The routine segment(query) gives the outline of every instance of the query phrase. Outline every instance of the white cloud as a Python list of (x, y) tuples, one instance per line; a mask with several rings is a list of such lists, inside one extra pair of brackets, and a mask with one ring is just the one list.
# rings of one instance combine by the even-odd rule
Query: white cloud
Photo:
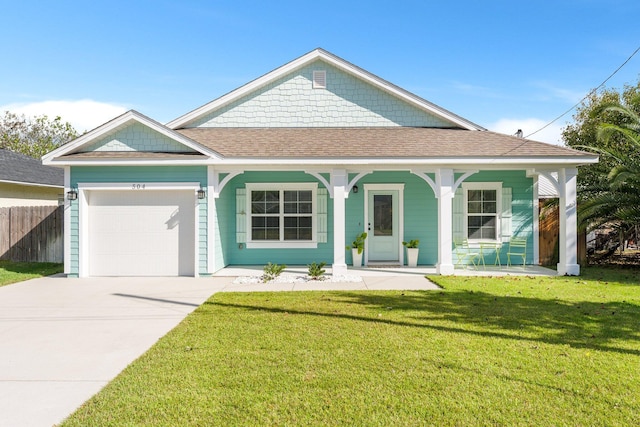
[[(494, 123), (487, 126), (488, 130), (510, 135), (514, 135), (521, 128), (525, 137), (545, 126), (548, 122), (540, 119), (532, 118), (524, 119), (501, 119)], [(557, 145), (563, 145), (562, 136), (562, 126), (555, 123), (548, 126), (542, 130), (529, 137), (529, 139)]]
[(0, 106), (0, 114), (9, 111), (16, 114), (23, 114), (28, 117), (46, 115), (51, 119), (60, 116), (63, 121), (68, 122), (80, 133), (91, 130), (127, 111), (129, 109), (121, 105), (101, 102), (88, 99), (81, 100), (53, 100), (31, 103), (19, 104), (21, 103), (9, 104)]

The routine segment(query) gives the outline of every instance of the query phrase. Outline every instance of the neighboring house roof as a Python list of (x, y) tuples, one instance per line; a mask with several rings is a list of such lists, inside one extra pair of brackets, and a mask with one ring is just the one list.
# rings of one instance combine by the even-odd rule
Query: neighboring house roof
[(0, 182), (5, 182), (29, 185), (33, 185), (53, 187), (64, 187), (64, 170), (57, 168), (43, 165), (41, 161), (22, 154), (17, 153), (4, 149), (0, 149)]

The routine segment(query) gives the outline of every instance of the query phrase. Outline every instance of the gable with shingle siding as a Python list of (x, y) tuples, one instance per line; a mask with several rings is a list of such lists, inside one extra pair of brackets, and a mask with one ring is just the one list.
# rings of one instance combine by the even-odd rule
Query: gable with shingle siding
[[(373, 126), (377, 127), (396, 126), (448, 128), (456, 126), (452, 123), (419, 109), (396, 97), (321, 60), (317, 60), (280, 78), (214, 111), (191, 123), (189, 127), (358, 127)], [(326, 88), (313, 88), (313, 71), (326, 71)]]
[(176, 152), (195, 152), (192, 149), (140, 123), (132, 123), (115, 129), (91, 144), (87, 145), (82, 148), (82, 152), (165, 152), (169, 153)]

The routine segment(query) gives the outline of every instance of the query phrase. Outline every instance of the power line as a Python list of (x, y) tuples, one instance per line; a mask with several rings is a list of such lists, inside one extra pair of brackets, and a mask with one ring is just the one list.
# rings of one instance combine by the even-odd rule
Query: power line
[(570, 108), (554, 119), (539, 129), (525, 136), (525, 139), (541, 131), (551, 125), (574, 109), (599, 89), (606, 84), (607, 81), (609, 80), (633, 58), (640, 49), (640, 45), (616, 70), (603, 81), (600, 85), (593, 89), (578, 102)]

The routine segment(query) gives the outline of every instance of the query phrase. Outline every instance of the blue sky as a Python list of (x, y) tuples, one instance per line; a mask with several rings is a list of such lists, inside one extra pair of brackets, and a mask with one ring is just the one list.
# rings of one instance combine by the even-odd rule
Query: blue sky
[[(4, 49), (0, 69), (0, 111), (9, 110), (30, 115), (39, 114), (60, 115), (84, 132), (131, 108), (162, 122), (167, 122), (238, 87), (319, 46), (403, 88), (487, 128), (511, 134), (521, 127), (527, 136), (568, 109), (611, 74), (640, 46), (640, 27), (634, 21), (640, 12), (638, 0), (474, 1), (275, 1), (164, 1), (64, 1), (0, 0), (0, 38)], [(606, 84), (610, 89), (636, 83), (640, 74), (640, 52)], [(556, 143), (562, 127), (572, 120), (572, 112), (532, 138)]]

